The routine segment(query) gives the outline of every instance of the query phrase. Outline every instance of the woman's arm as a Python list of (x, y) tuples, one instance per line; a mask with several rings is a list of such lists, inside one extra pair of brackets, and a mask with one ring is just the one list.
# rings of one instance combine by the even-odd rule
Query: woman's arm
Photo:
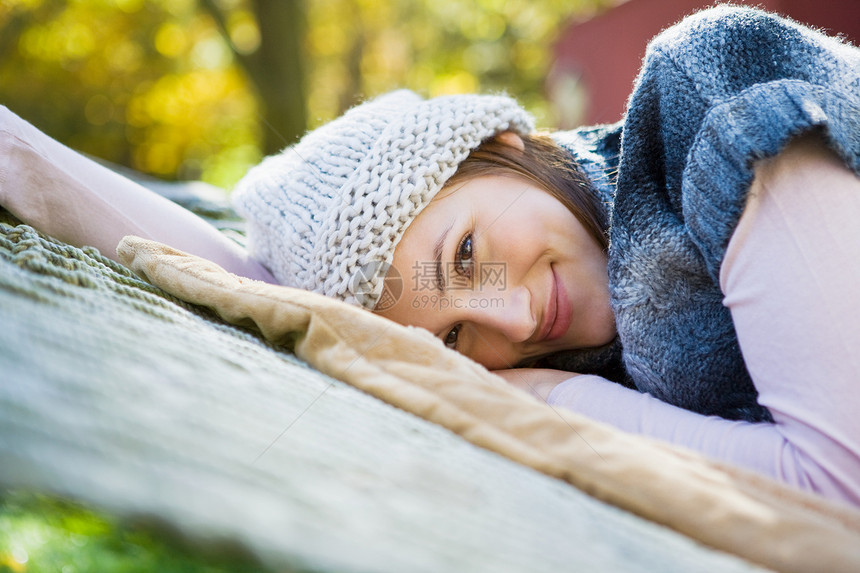
[(746, 364), (759, 393), (759, 401), (772, 412), (777, 425), (792, 447), (826, 470), (860, 505), (860, 360), (856, 349), (860, 348), (860, 257), (860, 179), (817, 135), (811, 134), (795, 140), (775, 158), (758, 163), (746, 208), (729, 244), (719, 277), (725, 305), (730, 309)]
[(495, 372), (510, 383), (552, 406), (572, 410), (625, 431), (655, 438), (694, 450), (714, 458), (740, 465), (792, 485), (836, 498), (852, 497), (833, 484), (833, 478), (822, 466), (799, 451), (782, 432), (782, 428), (775, 424), (752, 424), (747, 422), (726, 420), (715, 416), (706, 416), (668, 404), (648, 394), (629, 389), (595, 375), (579, 375), (556, 370), (523, 368)]
[(233, 273), (268, 282), (275, 282), (270, 273), (259, 263), (249, 258), (243, 249), (196, 215), (134, 182), (75, 152), (49, 137), (4, 107), (0, 105), (0, 204), (21, 220), (45, 233), (76, 246), (93, 246), (110, 258), (116, 259), (115, 248), (122, 237), (131, 234), (158, 241), (211, 260)]
[(752, 470), (803, 490), (815, 492), (830, 498), (860, 504), (860, 489), (850, 483), (849, 473), (857, 470), (857, 460), (851, 461), (852, 453), (820, 435), (820, 444), (810, 449), (801, 439), (806, 430), (798, 427), (798, 421), (756, 424), (703, 415), (676, 407), (650, 396), (595, 376), (583, 375), (562, 383), (549, 394), (547, 401), (551, 406), (569, 409), (626, 431), (659, 439), (697, 451), (710, 457)]

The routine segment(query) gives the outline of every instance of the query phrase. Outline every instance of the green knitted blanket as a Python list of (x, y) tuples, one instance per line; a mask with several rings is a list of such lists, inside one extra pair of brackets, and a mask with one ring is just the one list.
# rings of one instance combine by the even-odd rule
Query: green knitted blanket
[(155, 524), (155, 538), (180, 539), (204, 559), (227, 547), (241, 547), (266, 567), (279, 570), (404, 572), (409, 571), (749, 571), (755, 568), (734, 557), (709, 550), (680, 535), (595, 500), (568, 485), (479, 448), (453, 434), (317, 372), (286, 351), (272, 347), (254, 333), (224, 324), (209, 313), (172, 299), (93, 250), (70, 248), (6, 217), (0, 231), (0, 493), (0, 571), (22, 555), (29, 555), (28, 570), (37, 570), (39, 540), (7, 524), (21, 516), (19, 492), (37, 492), (79, 502), (110, 520), (132, 518)]

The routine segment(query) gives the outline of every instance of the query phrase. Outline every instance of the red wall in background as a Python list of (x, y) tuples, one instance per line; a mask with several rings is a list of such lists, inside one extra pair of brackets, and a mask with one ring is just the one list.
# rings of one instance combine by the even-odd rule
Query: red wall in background
[[(692, 0), (628, 0), (588, 20), (571, 23), (563, 33), (555, 47), (555, 64), (547, 80), (548, 97), (556, 109), (558, 128), (572, 128), (578, 125), (613, 122), (621, 118), (647, 43), (657, 33), (688, 14), (712, 5), (714, 1)], [(788, 16), (796, 20), (822, 29), (830, 34), (840, 34), (856, 45), (860, 45), (860, 4), (855, 0), (734, 0), (735, 4), (753, 5)]]

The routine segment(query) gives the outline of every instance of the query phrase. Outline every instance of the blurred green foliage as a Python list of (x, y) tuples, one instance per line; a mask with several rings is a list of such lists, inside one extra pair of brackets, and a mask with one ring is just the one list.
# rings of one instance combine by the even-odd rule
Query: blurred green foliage
[[(200, 179), (228, 188), (264, 154), (294, 141), (303, 132), (335, 117), (360, 100), (405, 86), (428, 96), (453, 93), (505, 91), (520, 99), (546, 127), (553, 123), (543, 99), (543, 81), (549, 66), (553, 39), (568, 20), (595, 11), (612, 0), (358, 0), (22, 0), (4, 0), (0, 5), (0, 101), (47, 133), (81, 151), (167, 179)], [(296, 35), (303, 65), (275, 84), (283, 66), (247, 66), (262, 46), (274, 53)], [(295, 85), (303, 108), (278, 112), (301, 120), (298, 126), (277, 122), (278, 95), (266, 85)], [(259, 23), (280, 2), (292, 2), (295, 16), (279, 29)]]
[(0, 573), (79, 573), (98, 572), (121, 573), (180, 573), (261, 572), (266, 570), (247, 555), (237, 551), (235, 547), (227, 549), (210, 547), (206, 550), (180, 544), (163, 529), (123, 523), (71, 502), (43, 495), (21, 492), (5, 492), (0, 495)]

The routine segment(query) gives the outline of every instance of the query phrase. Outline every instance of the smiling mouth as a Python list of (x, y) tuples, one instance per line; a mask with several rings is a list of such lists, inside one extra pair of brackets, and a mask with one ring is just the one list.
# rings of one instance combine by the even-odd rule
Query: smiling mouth
[(553, 280), (550, 294), (545, 311), (542, 325), (538, 342), (552, 341), (564, 335), (569, 328), (571, 321), (571, 310), (569, 301), (565, 287), (551, 267)]

